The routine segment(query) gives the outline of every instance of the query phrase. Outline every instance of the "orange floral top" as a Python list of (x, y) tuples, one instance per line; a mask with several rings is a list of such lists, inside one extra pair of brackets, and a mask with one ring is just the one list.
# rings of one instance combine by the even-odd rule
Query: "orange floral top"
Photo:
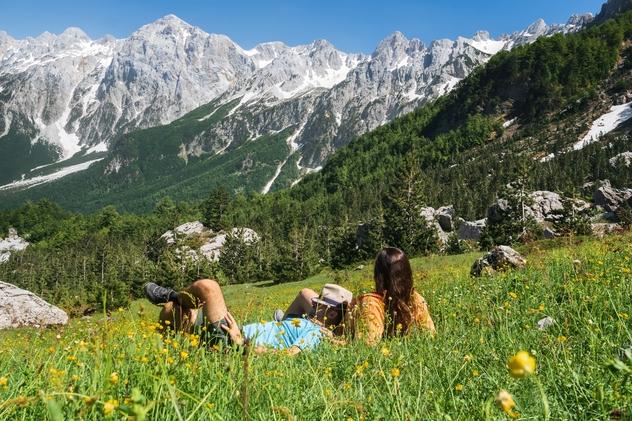
[[(385, 329), (385, 309), (384, 300), (382, 296), (376, 293), (367, 293), (356, 297), (352, 302), (345, 318), (345, 331), (350, 333), (353, 338), (361, 340), (370, 346), (376, 345), (383, 336)], [(411, 298), (412, 322), (411, 328), (409, 332), (417, 330), (424, 330), (428, 331), (434, 335), (436, 332), (435, 326), (430, 314), (428, 306), (424, 298), (418, 293), (414, 291)]]

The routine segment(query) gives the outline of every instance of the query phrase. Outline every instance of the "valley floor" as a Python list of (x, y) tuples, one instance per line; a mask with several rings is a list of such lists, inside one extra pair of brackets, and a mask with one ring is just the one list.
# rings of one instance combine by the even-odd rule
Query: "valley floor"
[[(386, 340), (373, 349), (354, 342), (344, 347), (325, 346), (293, 358), (281, 354), (250, 357), (246, 368), (242, 354), (210, 352), (196, 345), (196, 337), (160, 337), (153, 322), (158, 310), (143, 300), (113, 314), (110, 319), (73, 320), (67, 327), (42, 331), (24, 330), (0, 333), (0, 419), (99, 419), (108, 416), (118, 420), (126, 415), (157, 420), (242, 419), (246, 404), (250, 419), (503, 419), (505, 415), (493, 400), (505, 388), (517, 403), (512, 415), (529, 419), (605, 419), (632, 416), (631, 362), (619, 362), (618, 369), (610, 368), (624, 346), (632, 345), (632, 234), (601, 239), (581, 239), (534, 243), (522, 249), (529, 261), (526, 269), (475, 279), (469, 276), (470, 265), (480, 253), (414, 259), (415, 285), (428, 302), (439, 333), (435, 339), (422, 335)], [(270, 319), (273, 309), (286, 306), (302, 286), (318, 289), (327, 281), (339, 282), (356, 292), (371, 288), (371, 262), (366, 267), (346, 272), (325, 273), (298, 283), (278, 285), (243, 285), (226, 287), (226, 299), (232, 311), (243, 321)], [(535, 375), (519, 380), (508, 375), (507, 360), (521, 349), (530, 352), (538, 362)], [(535, 324), (547, 315), (556, 321), (548, 330), (539, 330)]]

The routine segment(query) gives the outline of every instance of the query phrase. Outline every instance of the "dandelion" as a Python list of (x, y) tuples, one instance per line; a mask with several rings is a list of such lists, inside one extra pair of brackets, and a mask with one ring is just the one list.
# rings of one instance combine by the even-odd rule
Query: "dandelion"
[(103, 405), (103, 411), (106, 416), (110, 415), (118, 408), (119, 404), (118, 400), (111, 399), (111, 400), (106, 401)]
[(509, 359), (507, 367), (508, 367), (511, 376), (517, 378), (521, 378), (525, 377), (534, 373), (536, 368), (536, 359), (526, 351), (520, 351)]
[(393, 378), (397, 378), (399, 377), (401, 373), (399, 368), (392, 368), (390, 372), (390, 373)]
[(508, 295), (514, 300), (516, 300), (518, 297), (518, 295), (514, 292), (509, 292)]
[(381, 352), (384, 357), (387, 357), (391, 355), (391, 354), (390, 350), (386, 347), (382, 347)]
[(455, 390), (458, 392), (462, 392), (463, 388), (464, 388), (463, 384), (460, 384), (460, 383), (455, 386)]
[(498, 394), (495, 401), (501, 410), (508, 415), (515, 418), (519, 416), (519, 414), (513, 411), (516, 405), (511, 394), (505, 390), (501, 390)]
[(8, 378), (4, 376), (0, 377), (0, 386), (4, 389), (6, 390), (8, 387)]
[(214, 409), (215, 405), (212, 403), (206, 403), (206, 408), (210, 410)]
[(188, 352), (184, 351), (181, 351), (179, 355), (182, 360), (186, 360), (187, 359), (189, 355)]
[(166, 360), (167, 365), (170, 365), (174, 363), (175, 361), (172, 357), (168, 357)]
[(116, 372), (112, 372), (109, 377), (109, 381), (112, 385), (116, 385), (119, 381), (119, 374)]
[(474, 359), (473, 358), (471, 355), (467, 354), (463, 357), (464, 362), (470, 362)]
[(476, 369), (472, 370), (472, 376), (474, 377), (478, 377), (480, 376), (480, 372)]
[(558, 342), (560, 343), (564, 343), (566, 342), (568, 338), (566, 336), (562, 335), (561, 335), (557, 337)]

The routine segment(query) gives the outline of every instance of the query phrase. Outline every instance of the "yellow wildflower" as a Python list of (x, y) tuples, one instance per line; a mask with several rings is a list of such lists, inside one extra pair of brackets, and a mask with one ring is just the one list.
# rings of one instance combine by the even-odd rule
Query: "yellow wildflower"
[(184, 351), (181, 351), (180, 354), (180, 358), (183, 360), (187, 359), (189, 355), (188, 352)]
[(390, 351), (387, 347), (382, 347), (381, 352), (384, 357), (386, 357), (390, 356), (391, 352)]
[(103, 411), (106, 416), (107, 416), (111, 414), (118, 408), (119, 404), (118, 400), (111, 399), (111, 400), (106, 401), (103, 405)]
[(391, 372), (391, 376), (395, 378), (399, 377), (401, 373), (399, 368), (392, 368), (390, 374)]
[(513, 411), (516, 405), (511, 394), (505, 390), (501, 390), (498, 394), (496, 398), (496, 402), (500, 409), (508, 415), (512, 417), (516, 417), (520, 415)]
[(557, 337), (558, 342), (562, 343), (566, 342), (568, 338), (566, 336), (562, 335), (561, 335)]
[(455, 390), (458, 392), (461, 392), (462, 391), (464, 386), (462, 386), (464, 385), (459, 383), (455, 386)]
[(114, 385), (118, 383), (119, 381), (119, 374), (116, 372), (112, 372), (109, 377), (109, 382)]
[(510, 358), (507, 366), (509, 370), (512, 377), (519, 378), (525, 377), (534, 373), (536, 368), (536, 359), (526, 351), (520, 351)]
[(518, 297), (518, 295), (514, 292), (509, 292), (508, 295), (514, 300), (516, 300)]
[(480, 372), (478, 370), (474, 369), (473, 371), (472, 369), (472, 376), (474, 377), (478, 377), (480, 376)]
[(471, 362), (473, 358), (471, 355), (467, 354), (463, 357), (464, 362)]

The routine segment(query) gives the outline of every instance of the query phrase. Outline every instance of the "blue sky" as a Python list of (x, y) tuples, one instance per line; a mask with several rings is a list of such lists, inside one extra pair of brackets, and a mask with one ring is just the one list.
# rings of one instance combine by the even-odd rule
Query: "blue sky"
[(604, 0), (394, 0), (385, 1), (317, 0), (240, 1), (236, 0), (155, 0), (147, 1), (129, 0), (81, 1), (59, 0), (22, 0), (18, 1), (4, 1), (0, 8), (0, 29), (17, 38), (37, 35), (44, 31), (59, 33), (69, 26), (78, 26), (95, 39), (109, 33), (117, 37), (125, 37), (141, 26), (167, 14), (172, 13), (208, 32), (226, 34), (244, 48), (250, 48), (260, 42), (280, 40), (290, 45), (307, 43), (317, 39), (327, 39), (340, 49), (351, 52), (371, 52), (381, 39), (398, 29), (407, 36), (419, 38), (426, 42), (440, 38), (453, 38), (459, 35), (470, 36), (478, 30), (487, 30), (494, 36), (521, 29), (540, 17), (549, 23), (563, 23), (573, 13), (598, 12)]

